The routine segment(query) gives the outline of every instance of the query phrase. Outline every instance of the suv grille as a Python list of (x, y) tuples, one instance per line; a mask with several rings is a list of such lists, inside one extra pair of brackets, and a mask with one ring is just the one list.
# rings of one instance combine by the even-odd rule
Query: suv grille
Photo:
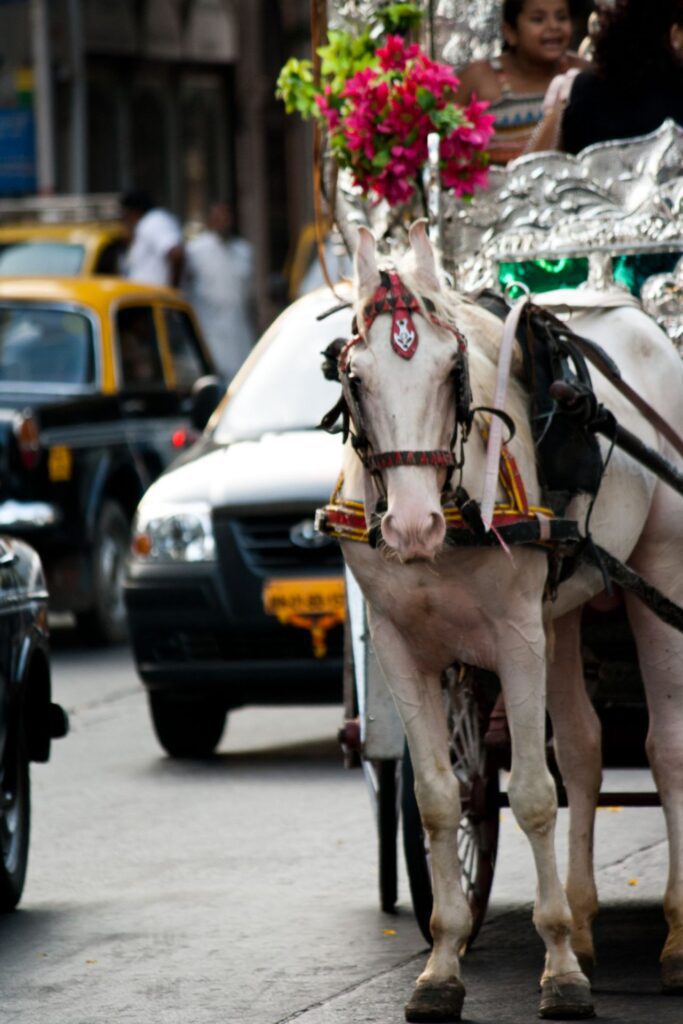
[(295, 545), (291, 538), (291, 530), (312, 517), (304, 514), (272, 516), (258, 516), (217, 521), (217, 535), (220, 543), (228, 522), (242, 559), (251, 572), (259, 576), (283, 575), (321, 570), (342, 569), (342, 558), (338, 543), (334, 541), (311, 547)]

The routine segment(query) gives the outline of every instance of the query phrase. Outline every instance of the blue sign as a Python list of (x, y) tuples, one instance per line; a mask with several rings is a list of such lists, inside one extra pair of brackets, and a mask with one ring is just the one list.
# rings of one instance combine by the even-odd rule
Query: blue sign
[(0, 108), (0, 196), (17, 196), (36, 192), (36, 161), (33, 111), (25, 108)]

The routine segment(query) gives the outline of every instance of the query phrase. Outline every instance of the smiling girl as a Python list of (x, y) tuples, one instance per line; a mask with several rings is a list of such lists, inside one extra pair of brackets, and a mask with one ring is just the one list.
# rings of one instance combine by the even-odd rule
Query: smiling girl
[(465, 104), (473, 97), (490, 102), (490, 111), (495, 117), (495, 132), (490, 143), (491, 162), (499, 164), (506, 163), (523, 152), (536, 126), (543, 118), (543, 101), (548, 85), (556, 75), (569, 69), (586, 67), (586, 62), (568, 50), (572, 33), (572, 26), (568, 0), (504, 0), (502, 11), (503, 52), (499, 57), (472, 63), (458, 73), (461, 81), (457, 101)]

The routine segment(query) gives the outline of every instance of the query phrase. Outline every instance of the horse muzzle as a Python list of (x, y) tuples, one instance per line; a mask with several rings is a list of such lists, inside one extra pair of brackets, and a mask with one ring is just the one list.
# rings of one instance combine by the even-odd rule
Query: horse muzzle
[(440, 510), (429, 511), (419, 516), (407, 516), (395, 513), (390, 508), (381, 520), (381, 534), (388, 548), (397, 554), (402, 562), (406, 563), (418, 561), (432, 561), (442, 547), (446, 532), (445, 518)]

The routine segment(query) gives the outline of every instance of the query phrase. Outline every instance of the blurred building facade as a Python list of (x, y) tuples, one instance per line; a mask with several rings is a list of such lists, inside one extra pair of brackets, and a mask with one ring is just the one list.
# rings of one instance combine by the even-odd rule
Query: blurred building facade
[(272, 286), (302, 225), (311, 219), (310, 129), (296, 118), (288, 117), (274, 95), (277, 72), (289, 55), (309, 53), (309, 0), (0, 0), (0, 197), (46, 194), (119, 192), (132, 187), (143, 188), (187, 222), (201, 221), (212, 198), (232, 202), (240, 232), (254, 243), (257, 252), (259, 320), (266, 324), (278, 303)]

